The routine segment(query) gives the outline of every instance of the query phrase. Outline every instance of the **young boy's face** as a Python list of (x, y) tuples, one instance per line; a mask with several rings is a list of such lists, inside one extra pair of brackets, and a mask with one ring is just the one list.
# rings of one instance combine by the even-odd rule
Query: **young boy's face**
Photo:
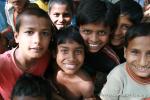
[(112, 37), (111, 38), (111, 43), (112, 45), (117, 47), (124, 46), (124, 38), (125, 34), (129, 27), (133, 26), (132, 25), (131, 21), (129, 21), (129, 17), (127, 16), (120, 16), (118, 20), (118, 24), (116, 29)]
[(83, 25), (80, 25), (80, 33), (84, 40), (86, 45), (87, 46), (89, 51), (95, 53), (99, 51), (101, 49), (107, 44), (109, 37), (110, 28), (108, 27), (106, 27), (102, 24), (87, 24)]
[(126, 57), (128, 67), (137, 75), (140, 77), (150, 77), (150, 36), (144, 36), (142, 37), (137, 37), (130, 41), (129, 42), (127, 48), (125, 50), (125, 59)]
[(32, 16), (28, 15), (30, 16), (22, 16), (21, 20), (21, 24), (19, 29), (19, 33), (15, 33), (15, 39), (18, 44), (19, 44), (18, 53), (20, 55), (24, 58), (27, 59), (32, 59), (39, 58), (45, 54), (48, 49), (49, 43), (51, 38), (50, 21), (48, 19), (40, 17)]
[(25, 96), (16, 96), (12, 99), (15, 100), (47, 100), (43, 97), (37, 97)]
[(50, 11), (49, 10), (49, 15), (52, 21), (57, 28), (58, 30), (69, 25), (70, 25), (72, 16), (69, 10), (67, 5), (63, 4), (59, 4), (55, 3), (56, 4), (53, 4)]
[(56, 60), (59, 67), (67, 74), (73, 74), (79, 70), (79, 69), (82, 65), (84, 61), (84, 50), (83, 46), (78, 44), (79, 43), (72, 41), (71, 43), (70, 41), (62, 44), (60, 44), (58, 45), (57, 50)]

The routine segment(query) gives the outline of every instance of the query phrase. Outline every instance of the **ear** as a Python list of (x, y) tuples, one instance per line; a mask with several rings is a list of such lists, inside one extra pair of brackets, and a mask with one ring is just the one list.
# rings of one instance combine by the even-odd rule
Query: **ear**
[(18, 43), (19, 42), (18, 35), (19, 37), (19, 33), (17, 32), (15, 32), (14, 35), (15, 42)]
[(125, 46), (124, 49), (124, 58), (126, 59), (127, 50)]

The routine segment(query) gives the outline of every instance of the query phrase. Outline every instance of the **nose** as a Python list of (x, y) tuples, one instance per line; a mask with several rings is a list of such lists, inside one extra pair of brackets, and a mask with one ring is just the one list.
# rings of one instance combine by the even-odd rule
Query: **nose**
[(69, 55), (69, 60), (72, 61), (75, 59), (75, 54), (72, 52), (70, 52)]
[(148, 63), (148, 61), (144, 55), (142, 55), (139, 59), (139, 64), (142, 68), (142, 66), (146, 66)]
[(64, 21), (64, 19), (63, 15), (60, 15), (59, 17), (59, 21), (62, 22)]
[(97, 42), (98, 40), (98, 36), (96, 32), (92, 34), (91, 37), (91, 41), (93, 42)]
[(34, 34), (34, 35), (33, 39), (35, 44), (39, 44), (41, 40), (41, 37), (39, 33), (38, 33)]
[(121, 29), (117, 28), (115, 31), (115, 34), (113, 35), (118, 35), (122, 34)]

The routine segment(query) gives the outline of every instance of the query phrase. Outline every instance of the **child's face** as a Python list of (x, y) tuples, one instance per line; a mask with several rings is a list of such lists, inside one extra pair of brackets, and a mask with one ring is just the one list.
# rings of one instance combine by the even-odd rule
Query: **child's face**
[(108, 41), (109, 37), (110, 28), (108, 27), (106, 27), (102, 24), (86, 24), (84, 25), (80, 25), (80, 33), (84, 40), (86, 45), (87, 46), (89, 51), (94, 53), (99, 51), (99, 50), (105, 46)]
[(49, 10), (49, 15), (52, 21), (57, 28), (58, 30), (69, 25), (70, 25), (72, 16), (71, 13), (68, 8), (67, 5), (63, 4), (59, 4), (55, 3), (56, 4), (53, 4), (50, 11)]
[(111, 44), (114, 46), (118, 46), (116, 47), (121, 46), (125, 45), (124, 44), (124, 38), (125, 34), (128, 29), (128, 28), (132, 26), (132, 24), (129, 20), (129, 17), (127, 16), (120, 16), (118, 20), (118, 24), (116, 29), (112, 37), (111, 38)]
[(12, 4), (13, 5), (15, 9), (22, 9), (27, 1), (28, 0), (9, 0), (10, 4), (11, 2)]
[(12, 99), (15, 100), (47, 100), (43, 97), (37, 97), (25, 96), (16, 96)]
[(21, 20), (21, 24), (19, 29), (19, 33), (15, 33), (15, 39), (16, 41), (19, 45), (18, 51), (19, 55), (21, 55), (23, 58), (28, 59), (32, 59), (39, 58), (45, 54), (48, 49), (49, 43), (51, 38), (50, 23), (49, 25), (50, 21), (48, 19), (40, 17), (32, 16), (22, 16)]
[(56, 60), (59, 67), (67, 74), (73, 74), (79, 70), (79, 69), (82, 65), (84, 61), (84, 50), (83, 46), (78, 44), (79, 43), (72, 41), (71, 43), (70, 41), (62, 44), (60, 44), (58, 45), (57, 50)]
[(131, 69), (134, 73), (140, 77), (149, 77), (150, 75), (150, 36), (144, 36), (142, 37), (137, 37), (130, 41), (129, 42), (128, 46), (125, 50), (125, 57), (127, 61), (127, 64)]

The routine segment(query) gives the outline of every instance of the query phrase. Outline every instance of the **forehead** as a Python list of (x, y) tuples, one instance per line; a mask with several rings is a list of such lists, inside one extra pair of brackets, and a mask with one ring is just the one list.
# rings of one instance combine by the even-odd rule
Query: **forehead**
[(140, 36), (138, 37), (137, 37), (133, 39), (128, 42), (128, 47), (126, 48), (133, 48), (143, 50), (149, 50), (150, 52), (150, 36)]
[(47, 100), (43, 97), (38, 97), (26, 96), (16, 96), (12, 99), (15, 100)]
[(46, 28), (50, 27), (50, 20), (48, 18), (35, 16), (33, 15), (25, 15), (21, 17), (20, 20), (21, 24), (20, 22), (20, 27), (36, 27), (43, 28), (48, 27)]
[(80, 25), (80, 29), (84, 29), (95, 30), (108, 30), (110, 27), (109, 26), (102, 23), (92, 23), (88, 24)]
[(77, 47), (82, 47), (82, 45), (72, 40), (66, 40), (65, 42), (58, 45), (58, 47), (68, 47), (72, 46)]
[(57, 12), (55, 11), (60, 12), (68, 11), (69, 10), (69, 6), (68, 8), (67, 4), (63, 4), (55, 3), (51, 6), (51, 8), (50, 12)]
[(131, 26), (133, 23), (129, 20), (129, 16), (127, 15), (120, 15), (118, 19), (118, 25), (127, 25)]

